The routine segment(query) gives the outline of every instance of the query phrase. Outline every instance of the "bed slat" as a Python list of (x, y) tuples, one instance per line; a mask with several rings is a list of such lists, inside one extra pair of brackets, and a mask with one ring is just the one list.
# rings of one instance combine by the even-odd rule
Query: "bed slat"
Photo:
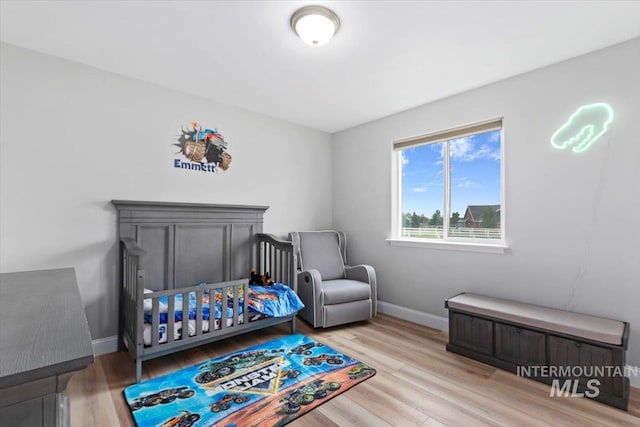
[(175, 333), (175, 322), (171, 320), (175, 320), (175, 298), (169, 297), (167, 300), (167, 320), (168, 318), (167, 327), (167, 342), (170, 343), (174, 341)]
[(195, 322), (196, 326), (195, 335), (198, 336), (202, 335), (203, 331), (203, 306), (202, 302), (203, 296), (203, 292), (204, 291), (200, 290), (196, 292), (196, 317)]
[(225, 287), (221, 287), (221, 313), (220, 330), (225, 330), (227, 327), (227, 312), (226, 308), (228, 305), (228, 296), (227, 291)]
[(156, 296), (156, 298), (152, 298), (152, 321), (151, 336), (152, 346), (157, 346), (159, 339), (159, 300)]

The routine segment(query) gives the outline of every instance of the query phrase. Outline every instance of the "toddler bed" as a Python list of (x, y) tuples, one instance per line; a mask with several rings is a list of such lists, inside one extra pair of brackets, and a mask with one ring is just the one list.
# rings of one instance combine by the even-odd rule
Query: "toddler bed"
[[(262, 232), (263, 216), (268, 207), (131, 201), (112, 201), (118, 211), (118, 232), (120, 240), (120, 296), (119, 341), (120, 348), (129, 352), (136, 363), (136, 382), (140, 382), (143, 361), (232, 336), (287, 322), (291, 323), (291, 332), (295, 333), (295, 314), (300, 307), (296, 292), (296, 257), (291, 243)], [(268, 287), (247, 285), (250, 268), (257, 268), (258, 272), (270, 272), (275, 284)]]

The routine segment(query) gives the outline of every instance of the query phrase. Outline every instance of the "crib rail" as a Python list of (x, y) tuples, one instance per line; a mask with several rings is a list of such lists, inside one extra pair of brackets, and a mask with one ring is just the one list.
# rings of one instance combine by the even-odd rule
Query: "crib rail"
[(269, 272), (273, 280), (278, 283), (286, 284), (295, 291), (297, 292), (297, 273), (296, 271), (297, 259), (292, 242), (280, 239), (271, 234), (263, 233), (256, 234), (258, 241), (258, 273), (262, 274)]
[(121, 350), (127, 347), (133, 355), (136, 351), (137, 343), (131, 338), (136, 336), (136, 332), (143, 321), (142, 313), (137, 310), (138, 301), (142, 302), (138, 294), (142, 295), (144, 287), (144, 273), (142, 266), (141, 257), (144, 255), (145, 251), (139, 247), (134, 239), (130, 238), (122, 238), (120, 242), (122, 258), (121, 262), (122, 284), (120, 296), (119, 345)]
[[(244, 292), (248, 285), (248, 279), (234, 281), (200, 285), (182, 288), (175, 290), (155, 291), (144, 295), (145, 305), (151, 308), (150, 338), (145, 344), (151, 347), (162, 346), (168, 350), (176, 345), (182, 346), (190, 341), (196, 341), (205, 334), (215, 335), (224, 334), (230, 329), (234, 328), (238, 329), (249, 322), (248, 298), (244, 298)], [(220, 298), (221, 317), (217, 325), (215, 317), (216, 297)], [(182, 312), (181, 331), (175, 330), (176, 312)], [(176, 295), (182, 296), (181, 306), (176, 304)], [(233, 315), (230, 320), (226, 307), (232, 308)], [(209, 312), (209, 319), (204, 319), (203, 313), (206, 308)], [(160, 329), (161, 324), (167, 330), (162, 332), (162, 343)], [(161, 322), (161, 314), (166, 315), (166, 322)], [(190, 315), (193, 307), (193, 316)]]

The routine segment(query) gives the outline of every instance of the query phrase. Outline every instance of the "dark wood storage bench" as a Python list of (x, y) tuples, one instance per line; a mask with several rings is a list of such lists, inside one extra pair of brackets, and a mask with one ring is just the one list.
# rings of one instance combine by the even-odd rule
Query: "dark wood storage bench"
[[(629, 397), (629, 379), (624, 376), (625, 358), (629, 335), (629, 324), (625, 322), (468, 293), (462, 293), (447, 300), (444, 305), (449, 311), (449, 341), (446, 350), (546, 383), (563, 385), (568, 379), (572, 383), (571, 391), (576, 391), (603, 403), (622, 409), (627, 410)], [(594, 386), (599, 390), (596, 394)]]

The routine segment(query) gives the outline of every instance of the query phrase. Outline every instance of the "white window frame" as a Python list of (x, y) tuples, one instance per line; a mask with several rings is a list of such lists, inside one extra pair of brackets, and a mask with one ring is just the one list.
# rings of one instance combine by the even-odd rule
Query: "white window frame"
[[(504, 118), (500, 117), (440, 131), (393, 141), (391, 146), (392, 154), (392, 187), (391, 238), (386, 240), (393, 246), (422, 247), (439, 249), (497, 253), (503, 253), (508, 248), (505, 234), (506, 226), (505, 179), (505, 163)], [(499, 129), (501, 134), (500, 147), (501, 154), (500, 165), (500, 213), (501, 239), (486, 239), (455, 237), (448, 236), (449, 231), (450, 209), (450, 173), (449, 144), (444, 144), (443, 163), (444, 185), (443, 239), (414, 238), (402, 237), (402, 215), (401, 211), (402, 203), (402, 150), (407, 148), (447, 141), (453, 139)]]

